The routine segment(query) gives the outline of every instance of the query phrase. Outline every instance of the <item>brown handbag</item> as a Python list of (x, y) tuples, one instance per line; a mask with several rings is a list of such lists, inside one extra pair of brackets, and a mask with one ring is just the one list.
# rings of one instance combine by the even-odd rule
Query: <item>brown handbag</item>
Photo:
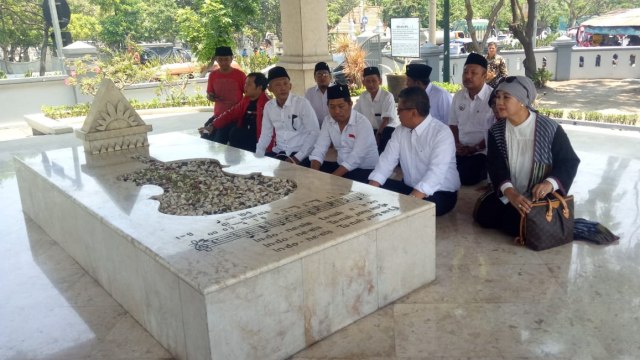
[(574, 208), (573, 196), (563, 197), (556, 192), (552, 192), (553, 197), (549, 197), (533, 202), (531, 210), (528, 214), (521, 216), (520, 223), (520, 235), (516, 238), (516, 242), (529, 248), (536, 251), (544, 250), (568, 243), (573, 240), (574, 218), (573, 210)]

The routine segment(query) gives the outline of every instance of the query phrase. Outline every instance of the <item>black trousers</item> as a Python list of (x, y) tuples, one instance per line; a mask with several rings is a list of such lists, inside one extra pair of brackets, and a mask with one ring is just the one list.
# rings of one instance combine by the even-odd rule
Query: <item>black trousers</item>
[(461, 184), (467, 186), (476, 184), (483, 180), (487, 179), (487, 164), (486, 155), (481, 153), (468, 156), (456, 156), (457, 168), (460, 178)]
[(236, 124), (232, 124), (225, 127), (219, 129), (215, 129), (212, 135), (214, 135), (213, 136), (212, 140), (219, 143), (227, 145), (229, 142), (230, 134), (231, 130), (236, 128)]
[[(436, 216), (441, 216), (453, 210), (457, 202), (457, 191), (453, 192), (443, 191), (436, 191), (435, 193), (424, 199), (425, 200), (435, 203), (436, 207)], [(407, 185), (402, 181), (388, 179), (383, 186), (383, 188), (396, 192), (408, 195), (415, 189)]]
[(507, 234), (515, 237), (519, 235), (520, 213), (509, 203), (505, 204), (501, 201), (496, 192), (492, 190), (486, 193), (477, 200), (473, 215), (475, 221), (482, 227), (487, 228), (498, 229)]
[[(273, 152), (266, 152), (265, 155), (266, 156), (283, 161), (285, 161), (290, 157), (294, 157), (297, 153), (298, 152), (294, 152), (287, 156), (286, 153), (282, 152), (277, 153)], [(307, 158), (306, 158), (301, 161), (299, 165), (302, 166), (306, 167), (310, 167), (310, 161), (307, 156)]]
[[(363, 183), (368, 184), (368, 178), (373, 169), (364, 169), (356, 168), (346, 173), (343, 177), (351, 180)], [(324, 161), (319, 170), (326, 173), (332, 173), (339, 168), (339, 164), (336, 162), (328, 162)]]
[(230, 130), (229, 137), (229, 144), (230, 146), (238, 148), (255, 153), (257, 141), (256, 136), (256, 131), (245, 128), (234, 127)]
[[(380, 155), (384, 150), (394, 131), (395, 131), (395, 127), (388, 126), (383, 129), (378, 146), (378, 151)], [(378, 129), (374, 129), (374, 135), (376, 134), (377, 130)]]

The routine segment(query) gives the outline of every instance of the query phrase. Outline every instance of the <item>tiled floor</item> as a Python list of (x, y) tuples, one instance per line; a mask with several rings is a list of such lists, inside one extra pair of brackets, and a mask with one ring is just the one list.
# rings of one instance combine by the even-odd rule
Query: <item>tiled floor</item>
[[(470, 213), (478, 193), (474, 188), (463, 188), (456, 211), (437, 220), (437, 280), (297, 354), (296, 359), (640, 359), (640, 181), (640, 134), (608, 130), (567, 127), (568, 133), (582, 161), (572, 192), (576, 196), (576, 216), (602, 221), (622, 238), (613, 245), (602, 247), (580, 242), (538, 253), (514, 245), (510, 239), (495, 232), (481, 229), (471, 221)], [(13, 166), (4, 153), (0, 160), (0, 251), (5, 255), (0, 267), (0, 359), (166, 359), (172, 357), (49, 237), (22, 213)]]

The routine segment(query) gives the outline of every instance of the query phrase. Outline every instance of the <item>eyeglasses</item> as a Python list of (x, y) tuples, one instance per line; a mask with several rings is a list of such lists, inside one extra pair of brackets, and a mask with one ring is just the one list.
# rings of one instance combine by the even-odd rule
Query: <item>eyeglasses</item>
[(527, 99), (530, 99), (530, 94), (526, 86), (520, 82), (516, 76), (509, 76), (505, 78), (504, 77), (504, 82), (509, 83), (511, 83), (515, 82), (521, 86), (526, 92), (527, 96)]
[(401, 112), (409, 110), (416, 109), (415, 107), (409, 107), (405, 108), (397, 108), (397, 113), (401, 113)]
[(320, 77), (328, 77), (332, 75), (328, 72), (317, 72), (315, 75), (315, 76)]

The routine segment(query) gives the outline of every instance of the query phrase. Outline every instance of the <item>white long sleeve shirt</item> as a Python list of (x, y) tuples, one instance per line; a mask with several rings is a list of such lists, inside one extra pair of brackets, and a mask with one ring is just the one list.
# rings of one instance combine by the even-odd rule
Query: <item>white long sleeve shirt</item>
[(318, 138), (309, 159), (318, 161), (322, 164), (327, 151), (330, 145), (333, 144), (338, 153), (337, 163), (342, 166), (351, 171), (357, 168), (366, 169), (372, 169), (376, 166), (379, 156), (376, 142), (372, 127), (367, 118), (356, 111), (352, 110), (348, 123), (341, 132), (338, 124), (331, 116), (327, 117), (323, 124)]
[(283, 107), (278, 106), (275, 98), (267, 102), (263, 111), (263, 117), (261, 135), (256, 146), (256, 155), (260, 156), (264, 156), (267, 147), (271, 141), (271, 134), (275, 128), (276, 142), (273, 151), (277, 153), (284, 152), (289, 155), (296, 151), (295, 159), (301, 161), (308, 157), (312, 150), (319, 133), (319, 125), (315, 112), (308, 101), (303, 97), (290, 93)]
[(496, 120), (492, 110), (488, 104), (488, 100), (492, 91), (491, 87), (485, 84), (480, 92), (475, 96), (473, 100), (470, 97), (467, 89), (463, 88), (454, 95), (449, 116), (449, 125), (454, 125), (458, 127), (458, 132), (459, 140), (462, 145), (472, 146), (477, 144), (484, 140), (488, 130)]
[(390, 118), (388, 125), (389, 126), (395, 127), (399, 125), (399, 120), (397, 119), (397, 115), (395, 101), (392, 94), (380, 87), (374, 99), (371, 98), (371, 95), (368, 91), (361, 94), (354, 108), (354, 109), (365, 116), (370, 122), (373, 128), (377, 130), (385, 117)]
[(440, 121), (446, 125), (448, 125), (449, 120), (449, 116), (453, 95), (446, 90), (440, 87), (435, 85), (430, 82), (426, 89), (426, 92), (429, 98), (430, 106), (430, 115), (434, 118)]
[(314, 87), (307, 89), (304, 96), (310, 103), (315, 112), (319, 122), (321, 128), (323, 121), (329, 114), (327, 96), (327, 90), (323, 93), (316, 84)]
[(387, 145), (369, 179), (382, 184), (387, 180), (399, 162), (404, 176), (403, 180), (405, 184), (429, 196), (438, 191), (457, 191), (461, 184), (457, 170), (455, 154), (456, 150), (453, 135), (449, 128), (429, 115), (414, 130), (401, 126), (397, 127)]

